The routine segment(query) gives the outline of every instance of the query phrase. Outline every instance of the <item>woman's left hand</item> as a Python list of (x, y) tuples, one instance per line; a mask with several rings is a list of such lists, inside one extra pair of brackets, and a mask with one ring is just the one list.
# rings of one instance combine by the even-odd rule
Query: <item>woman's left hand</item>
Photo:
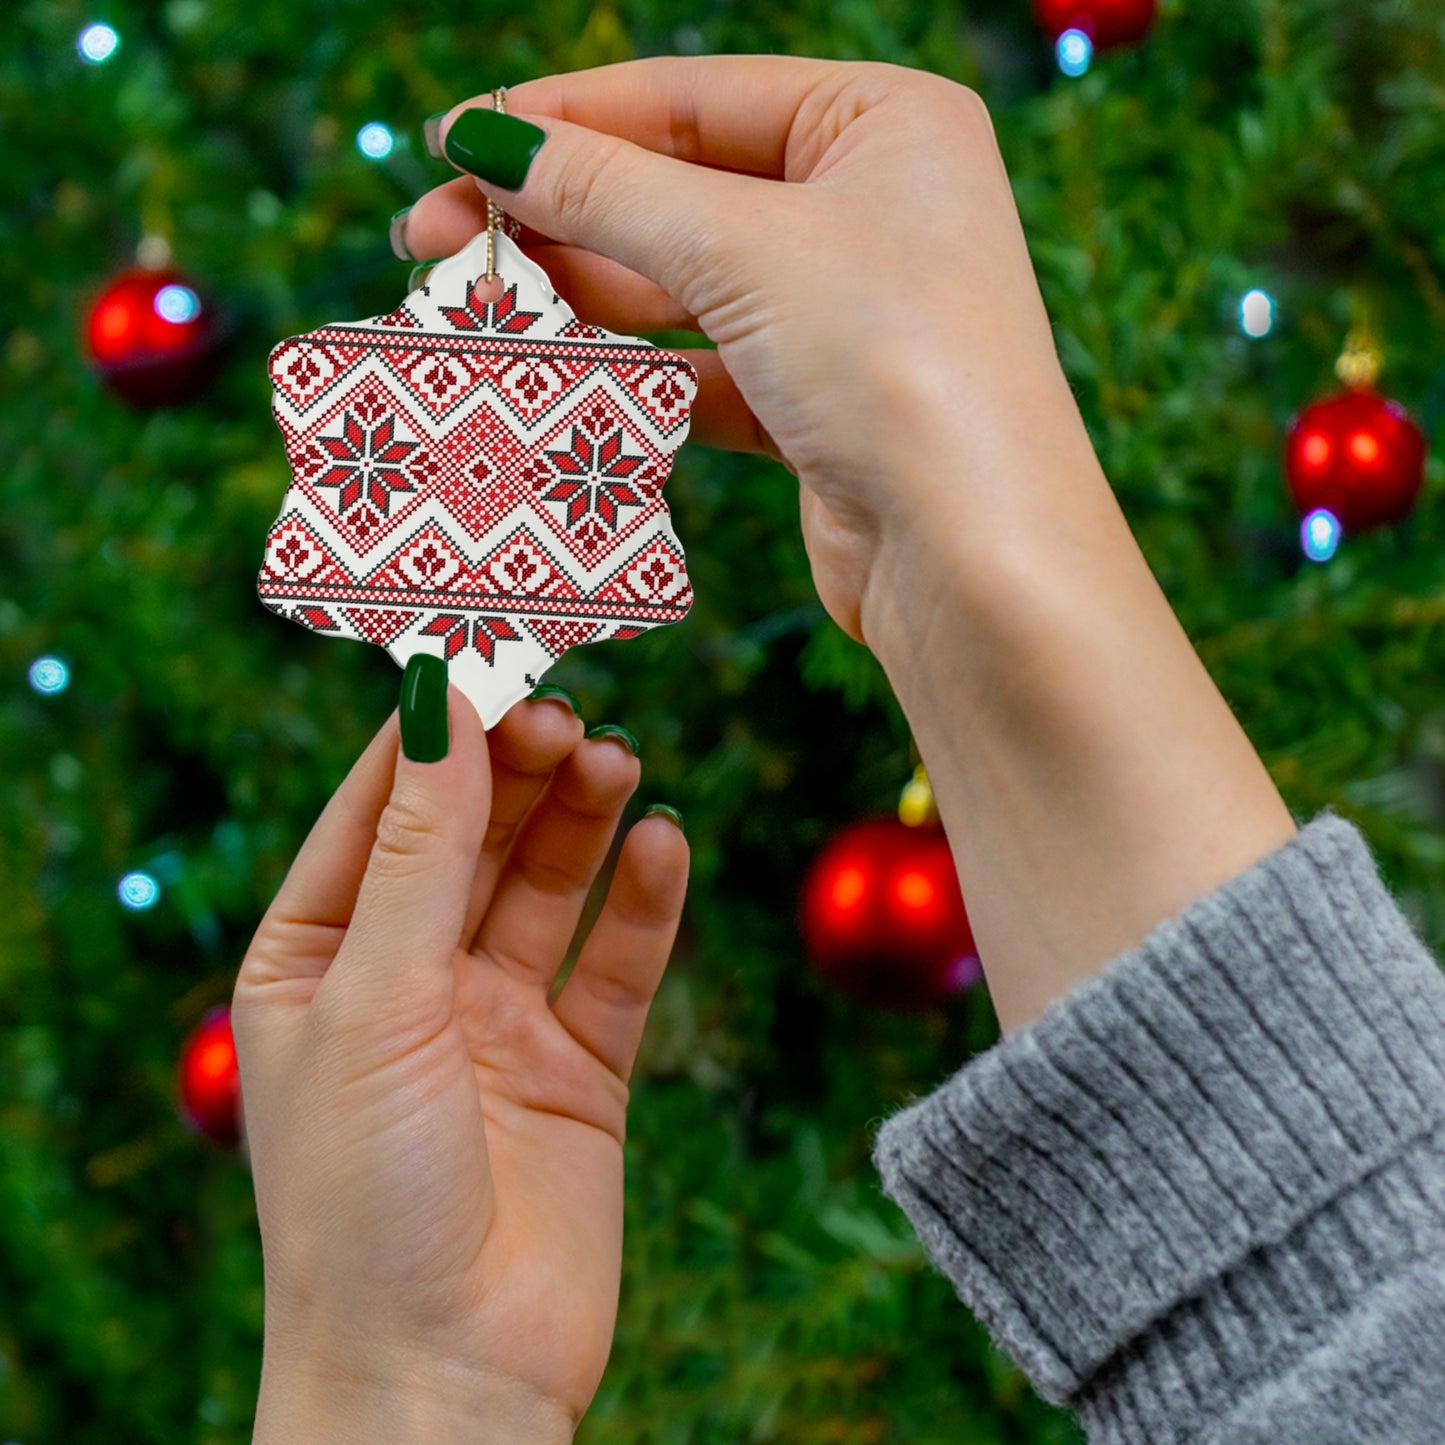
[(601, 1382), (615, 1328), (621, 1269), (624, 1136), (631, 1069), (679, 922), (689, 857), (681, 831), (664, 817), (647, 817), (629, 831), (603, 908), (560, 995), (548, 1002), (592, 884), (641, 772), (629, 747), (615, 737), (584, 740), (582, 722), (556, 699), (518, 703), (488, 736), (465, 696), (449, 688), (450, 751), (439, 762), (413, 762), (400, 751), (394, 713), (324, 810), (261, 924), (239, 972), (232, 1009), (265, 1263), (266, 1347), (255, 1440), (569, 1439)]

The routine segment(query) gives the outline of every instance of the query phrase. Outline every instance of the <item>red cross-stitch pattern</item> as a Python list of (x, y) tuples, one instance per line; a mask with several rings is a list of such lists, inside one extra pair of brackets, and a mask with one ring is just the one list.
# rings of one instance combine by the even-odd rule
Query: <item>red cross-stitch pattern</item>
[(686, 435), (697, 376), (681, 357), (580, 322), (508, 237), (497, 236), (497, 268), (504, 279), (499, 299), (484, 299), (484, 236), (432, 271), (426, 284), (385, 317), (325, 327), (280, 343), (269, 357), (274, 407), (293, 477), (267, 541), (257, 589), (267, 608), (318, 631), (384, 646), (399, 663), (420, 649), (442, 657), (489, 727), (569, 648), (605, 638), (628, 638), (685, 616), (693, 594), (662, 492), (675, 452)]

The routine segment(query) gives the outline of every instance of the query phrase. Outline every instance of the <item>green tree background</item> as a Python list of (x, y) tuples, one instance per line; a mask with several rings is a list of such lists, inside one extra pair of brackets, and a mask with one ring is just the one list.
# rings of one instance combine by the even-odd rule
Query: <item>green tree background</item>
[[(227, 1001), (249, 935), (325, 799), (396, 701), (398, 670), (375, 647), (331, 644), (264, 611), (253, 590), (263, 540), (287, 480), (263, 359), (282, 335), (391, 308), (408, 276), (386, 247), (386, 217), (450, 173), (420, 146), (421, 118), (499, 83), (642, 55), (767, 50), (920, 66), (975, 86), (990, 102), (1066, 367), (1108, 473), (1152, 567), (1299, 819), (1330, 805), (1363, 826), (1403, 904), (1432, 947), (1445, 940), (1445, 642), (1438, 459), (1411, 520), (1346, 542), (1328, 565), (1304, 562), (1278, 459), (1290, 413), (1334, 385), (1330, 368), (1361, 300), (1370, 304), (1388, 356), (1381, 384), (1432, 431), (1445, 403), (1439, 339), (1445, 319), (1445, 18), (1426, 0), (1175, 0), (1146, 44), (1065, 80), (1021, 0), (553, 0), (550, 4), (252, 0), (23, 1), (0, 26), (0, 313), (4, 317), (0, 583), (0, 1436), (33, 1445), (247, 1441), (262, 1347), (262, 1262), (245, 1165), (187, 1133), (174, 1114), (176, 1050), (207, 1007)], [(910, 767), (908, 730), (873, 659), (827, 621), (810, 587), (791, 477), (769, 463), (686, 447), (667, 490), (698, 592), (690, 617), (633, 643), (574, 650), (548, 676), (579, 694), (589, 722), (621, 721), (641, 738), (643, 792), (684, 810), (695, 852), (689, 911), (634, 1077), (621, 1318), (611, 1364), (582, 1441), (1059, 1444), (1079, 1437), (989, 1345), (878, 1186), (867, 1151), (884, 1111), (930, 1090), (997, 1035), (982, 992), (921, 1015), (884, 1014), (836, 996), (808, 970), (792, 918), (797, 885), (816, 847), (846, 821), (891, 807)], [(109, 397), (85, 365), (78, 329), (88, 302), (151, 231), (226, 309), (233, 332), (228, 365), (206, 398), (188, 407), (135, 413)], [(1238, 298), (1256, 284), (1277, 296), (1281, 323), (1260, 342), (1239, 333)], [(138, 866), (163, 879), (161, 903), (136, 915), (117, 906), (116, 880)], [(106, 66), (81, 64), (74, 39), (95, 18), (115, 24), (123, 44)], [(28, 664), (48, 652), (73, 667), (69, 690), (44, 698), (25, 685)], [(397, 150), (375, 164), (352, 139), (372, 119), (397, 130)], [(867, 346), (867, 293), (844, 298)]]

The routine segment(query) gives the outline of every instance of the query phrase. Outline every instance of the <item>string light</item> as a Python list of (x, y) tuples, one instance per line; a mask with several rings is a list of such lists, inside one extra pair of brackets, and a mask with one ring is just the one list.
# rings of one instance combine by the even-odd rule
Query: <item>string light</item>
[(175, 324), (183, 324), (194, 319), (201, 311), (201, 302), (196, 292), (186, 285), (169, 284), (164, 286), (157, 292), (153, 302), (153, 309), (162, 320)]
[(1061, 33), (1056, 43), (1056, 57), (1060, 69), (1066, 76), (1079, 77), (1086, 73), (1091, 65), (1094, 48), (1090, 37), (1081, 29), (1071, 28)]
[(1301, 540), (1302, 550), (1309, 559), (1316, 562), (1328, 561), (1336, 552), (1340, 541), (1342, 529), (1338, 519), (1325, 508), (1317, 508), (1306, 516), (1301, 525)]
[(1274, 300), (1267, 292), (1256, 288), (1246, 293), (1241, 300), (1239, 310), (1241, 330), (1250, 337), (1261, 338), (1269, 334), (1274, 324)]
[(151, 908), (159, 899), (161, 890), (158, 881), (149, 874), (141, 871), (134, 871), (124, 875), (116, 889), (121, 904), (132, 911), (141, 911)]
[(69, 684), (70, 678), (70, 671), (67, 665), (59, 659), (51, 656), (44, 656), (33, 662), (29, 669), (28, 677), (31, 687), (38, 693), (45, 695), (54, 695), (64, 691)]
[(393, 134), (389, 127), (379, 122), (369, 122), (357, 132), (356, 143), (362, 154), (373, 160), (384, 159), (391, 154), (395, 143)]
[(119, 36), (114, 28), (104, 23), (93, 23), (84, 28), (77, 39), (77, 51), (82, 59), (91, 65), (101, 65), (110, 59), (119, 47)]

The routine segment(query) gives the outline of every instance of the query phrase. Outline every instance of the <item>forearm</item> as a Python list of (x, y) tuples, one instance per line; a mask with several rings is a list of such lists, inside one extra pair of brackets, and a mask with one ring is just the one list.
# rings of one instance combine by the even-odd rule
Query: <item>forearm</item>
[[(1022, 1025), (1184, 907), (1288, 840), (1296, 828), (1267, 771), (1199, 659), (1138, 548), (1083, 433), (1073, 416), (1051, 430), (1048, 450), (1027, 452), (1025, 435), (1002, 439), (996, 461), (1018, 472), (995, 478), (982, 505), (960, 495), (957, 508), (935, 507), (931, 524), (897, 529), (880, 547), (864, 603), (863, 633), (884, 666), (915, 734), (956, 859), (978, 948), (1004, 1032)], [(908, 449), (899, 493), (916, 494), (961, 451), (949, 443), (947, 414), (928, 440)]]

